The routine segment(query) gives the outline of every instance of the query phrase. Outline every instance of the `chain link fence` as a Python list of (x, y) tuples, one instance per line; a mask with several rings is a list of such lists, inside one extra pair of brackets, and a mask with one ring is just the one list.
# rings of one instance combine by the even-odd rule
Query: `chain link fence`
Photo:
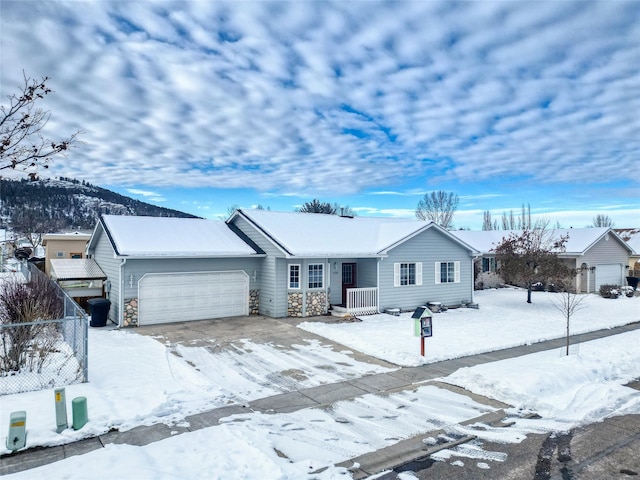
[[(66, 292), (54, 283), (57, 300), (64, 318), (20, 323), (0, 323), (0, 395), (5, 395), (64, 386), (88, 381), (88, 318), (86, 314)], [(41, 271), (31, 265), (22, 271), (26, 281), (31, 281), (37, 276), (51, 282)]]

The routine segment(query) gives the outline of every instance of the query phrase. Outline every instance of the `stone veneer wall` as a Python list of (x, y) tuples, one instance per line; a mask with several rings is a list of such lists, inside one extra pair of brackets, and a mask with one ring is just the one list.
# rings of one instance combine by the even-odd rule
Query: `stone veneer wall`
[(303, 315), (302, 307), (303, 307), (303, 293), (288, 293), (288, 304), (287, 317), (302, 317)]
[(124, 322), (124, 327), (131, 327), (138, 326), (138, 298), (132, 298), (131, 299), (125, 300), (123, 320)]
[[(323, 315), (327, 313), (326, 306), (327, 295), (326, 292), (306, 292), (306, 299), (304, 293), (288, 293), (288, 304), (287, 317), (306, 317)], [(303, 302), (305, 302), (305, 310), (303, 315)]]
[(259, 313), (259, 290), (255, 289), (257, 290), (250, 290), (249, 295), (249, 314), (252, 315), (258, 315)]
[(306, 316), (318, 316), (323, 315), (327, 313), (326, 307), (327, 293), (322, 291), (323, 292), (308, 292), (306, 295)]

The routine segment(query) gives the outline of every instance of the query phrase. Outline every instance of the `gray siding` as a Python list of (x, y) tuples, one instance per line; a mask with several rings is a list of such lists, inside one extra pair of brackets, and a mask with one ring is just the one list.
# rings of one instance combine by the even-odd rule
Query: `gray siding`
[(618, 264), (627, 265), (628, 261), (629, 253), (613, 236), (609, 236), (609, 241), (604, 237), (585, 253), (587, 254), (577, 259), (578, 267), (583, 263), (587, 263), (590, 266), (595, 266), (599, 264)]
[[(287, 316), (287, 299), (285, 277), (286, 279), (286, 263), (282, 260), (285, 255), (258, 231), (244, 219), (240, 217), (236, 217), (233, 223), (268, 255), (260, 261), (260, 269), (258, 273), (258, 286), (260, 293), (259, 314), (278, 318)], [(281, 279), (281, 284), (278, 284), (278, 279)]]
[(375, 258), (376, 259), (362, 259), (358, 261), (357, 282), (358, 287), (361, 288), (374, 287), (378, 286), (377, 271), (378, 271), (377, 267), (379, 259)]
[[(448, 305), (455, 305), (464, 300), (473, 300), (473, 275), (472, 258), (470, 252), (435, 229), (428, 229), (390, 251), (389, 256), (380, 260), (379, 269), (380, 310), (391, 308), (413, 309), (430, 301), (436, 301)], [(398, 262), (422, 262), (422, 285), (411, 285), (394, 287), (394, 264)], [(460, 260), (460, 283), (435, 284), (435, 262), (454, 262)]]
[(597, 265), (608, 264), (615, 264), (621, 266), (619, 284), (626, 285), (625, 277), (626, 267), (628, 263), (629, 253), (613, 235), (608, 235), (608, 241), (606, 236), (602, 238), (585, 253), (582, 257), (578, 257), (576, 266), (579, 267), (584, 263), (589, 267), (596, 267), (595, 273), (596, 279), (589, 271), (589, 292), (595, 291), (595, 286), (597, 279), (598, 272)]
[(117, 324), (119, 323), (120, 301), (120, 287), (119, 276), (121, 260), (115, 258), (115, 253), (104, 231), (100, 229), (100, 233), (95, 246), (94, 250), (88, 252), (95, 260), (107, 277), (110, 284), (110, 289), (107, 296), (111, 302), (109, 314), (109, 319)]

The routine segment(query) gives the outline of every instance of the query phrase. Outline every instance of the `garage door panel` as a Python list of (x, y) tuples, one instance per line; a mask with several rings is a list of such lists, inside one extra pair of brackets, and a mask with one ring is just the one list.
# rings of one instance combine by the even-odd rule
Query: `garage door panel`
[(596, 290), (598, 290), (601, 285), (609, 284), (620, 285), (622, 281), (622, 266), (619, 264), (600, 264), (596, 265), (595, 274), (595, 282)]
[(139, 324), (143, 325), (216, 318), (231, 316), (248, 315), (249, 279), (247, 274), (241, 270), (231, 272), (182, 273), (170, 274), (151, 274), (146, 276), (140, 281), (139, 294)]

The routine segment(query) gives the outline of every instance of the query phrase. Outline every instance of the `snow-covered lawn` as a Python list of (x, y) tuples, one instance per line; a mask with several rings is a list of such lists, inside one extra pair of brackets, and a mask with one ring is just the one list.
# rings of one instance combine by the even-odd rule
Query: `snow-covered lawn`
[[(493, 410), (464, 396), (424, 384), (413, 390), (386, 396), (366, 395), (350, 401), (338, 402), (327, 409), (307, 409), (287, 414), (248, 413), (224, 418), (221, 425), (169, 438), (146, 446), (110, 445), (97, 451), (10, 476), (15, 479), (80, 478), (234, 478), (257, 479), (295, 478), (344, 479), (346, 470), (332, 466), (346, 459), (389, 445), (401, 439), (444, 427), (465, 432), (457, 423)], [(291, 387), (283, 380), (274, 387), (269, 378), (283, 378), (293, 371), (300, 388), (383, 371), (382, 367), (354, 361), (346, 352), (336, 352), (314, 341), (288, 352), (271, 345), (258, 345), (247, 339), (238, 352), (212, 353), (205, 348), (180, 346), (176, 352), (154, 340), (129, 331), (90, 329), (90, 383), (66, 387), (68, 401), (79, 395), (88, 397), (89, 422), (83, 429), (55, 434), (53, 390), (0, 397), (1, 453), (6, 453), (4, 442), (9, 412), (27, 410), (28, 446), (53, 445), (104, 432), (112, 426), (122, 429), (155, 422), (178, 423), (191, 413), (270, 395)], [(623, 413), (640, 413), (640, 392), (621, 385), (640, 376), (640, 331), (636, 331), (579, 345), (568, 358), (555, 350), (459, 370), (444, 380), (513, 405), (512, 415), (531, 409), (544, 417), (540, 420), (518, 420), (514, 427), (499, 430), (487, 429), (479, 438), (519, 443), (528, 432), (561, 429)], [(565, 323), (550, 302), (554, 294), (534, 292), (534, 304), (526, 305), (523, 291), (497, 290), (477, 293), (480, 310), (462, 309), (434, 315), (434, 336), (427, 340), (427, 362), (562, 336)], [(400, 364), (413, 365), (423, 362), (410, 318), (379, 316), (357, 323), (303, 325), (348, 346)], [(573, 322), (572, 333), (609, 327), (640, 320), (640, 297), (608, 300), (590, 294)], [(267, 369), (247, 361), (247, 356), (265, 358)], [(445, 455), (464, 455), (464, 450), (453, 450)], [(308, 475), (322, 467), (329, 467), (320, 474)]]
[[(566, 330), (566, 323), (562, 315), (554, 306), (560, 299), (561, 294), (542, 292), (533, 292), (533, 304), (526, 304), (526, 292), (520, 289), (507, 288), (475, 292), (475, 299), (480, 305), (479, 310), (463, 308), (433, 314), (433, 337), (425, 339), (426, 357), (420, 357), (420, 339), (414, 336), (414, 323), (409, 312), (398, 317), (383, 314), (364, 317), (364, 322), (342, 324), (329, 324), (317, 322), (307, 322), (300, 324), (301, 328), (337, 342), (364, 353), (403, 366), (413, 366), (563, 337)], [(571, 319), (570, 330), (572, 335), (618, 326), (640, 320), (640, 297), (608, 299), (592, 294), (583, 296), (580, 306)]]

